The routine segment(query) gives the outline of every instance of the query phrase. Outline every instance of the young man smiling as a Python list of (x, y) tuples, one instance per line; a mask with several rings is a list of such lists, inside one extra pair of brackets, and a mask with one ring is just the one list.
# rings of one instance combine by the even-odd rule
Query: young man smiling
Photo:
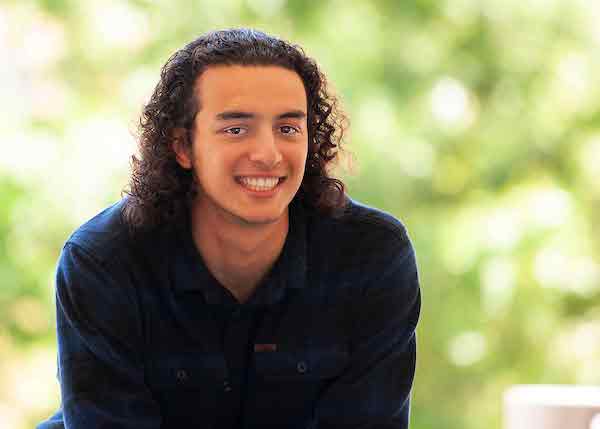
[(194, 91), (203, 104), (195, 119), (192, 130), (192, 146), (187, 148), (179, 138), (174, 147), (178, 163), (185, 169), (191, 169), (202, 187), (202, 192), (191, 207), (193, 238), (209, 269), (220, 283), (230, 291), (241, 302), (245, 302), (270, 269), (283, 248), (288, 229), (288, 207), (300, 187), (303, 178), (308, 149), (307, 118), (307, 101), (303, 83), (296, 72), (275, 66), (252, 66), (226, 65), (210, 67), (198, 78)]
[(62, 408), (39, 428), (350, 428), (407, 428), (416, 357), (415, 331), (420, 312), (420, 292), (414, 251), (403, 224), (391, 215), (359, 203), (345, 195), (343, 183), (329, 175), (329, 166), (337, 157), (344, 130), (344, 119), (317, 66), (299, 47), (255, 30), (237, 29), (207, 33), (175, 53), (164, 67), (158, 84), (140, 120), (140, 157), (134, 158), (132, 176), (127, 196), (80, 227), (67, 241), (61, 254), (56, 279), (58, 369)]

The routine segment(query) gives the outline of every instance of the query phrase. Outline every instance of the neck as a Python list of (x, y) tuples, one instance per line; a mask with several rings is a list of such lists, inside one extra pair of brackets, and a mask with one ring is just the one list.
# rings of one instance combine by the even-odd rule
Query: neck
[(287, 236), (289, 221), (288, 209), (276, 222), (264, 224), (253, 224), (238, 222), (226, 222), (222, 216), (218, 216), (210, 211), (204, 211), (199, 207), (193, 207), (191, 215), (191, 226), (194, 242), (209, 270), (222, 286), (226, 288), (241, 302), (246, 301), (266, 276), (281, 253)]

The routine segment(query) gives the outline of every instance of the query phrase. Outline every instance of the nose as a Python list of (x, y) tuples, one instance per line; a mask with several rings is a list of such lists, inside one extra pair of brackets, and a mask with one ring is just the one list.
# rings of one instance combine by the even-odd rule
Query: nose
[(266, 169), (271, 169), (275, 166), (280, 163), (282, 159), (282, 155), (277, 145), (277, 141), (272, 131), (269, 130), (261, 133), (257, 138), (252, 146), (249, 156), (250, 161), (263, 167)]

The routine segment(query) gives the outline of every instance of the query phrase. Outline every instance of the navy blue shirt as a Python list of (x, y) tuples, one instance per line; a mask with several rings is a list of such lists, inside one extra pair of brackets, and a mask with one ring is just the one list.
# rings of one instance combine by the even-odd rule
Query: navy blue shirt
[(171, 230), (131, 237), (120, 216), (123, 200), (104, 210), (73, 233), (61, 251), (56, 278), (58, 374), (61, 390), (61, 406), (55, 415), (39, 425), (38, 429), (148, 428), (407, 428), (416, 357), (415, 329), (419, 318), (420, 295), (415, 253), (403, 224), (391, 215), (350, 199), (348, 206), (334, 216), (324, 216), (294, 200), (290, 206), (289, 231), (282, 251), (266, 278), (242, 305), (209, 272), (193, 242), (189, 221)]

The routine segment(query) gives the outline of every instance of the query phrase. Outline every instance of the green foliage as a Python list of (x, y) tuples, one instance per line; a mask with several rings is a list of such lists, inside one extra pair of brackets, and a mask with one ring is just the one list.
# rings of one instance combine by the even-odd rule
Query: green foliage
[[(54, 379), (53, 274), (59, 252), (70, 231), (116, 198), (127, 181), (128, 155), (133, 151), (136, 117), (157, 80), (161, 66), (174, 50), (206, 30), (249, 25), (297, 42), (319, 61), (349, 114), (352, 126), (346, 148), (354, 154), (357, 171), (339, 170), (354, 198), (391, 212), (405, 222), (417, 251), (423, 294), (423, 310), (418, 332), (418, 366), (413, 396), (412, 427), (417, 429), (501, 427), (502, 392), (514, 383), (600, 383), (600, 281), (598, 229), (600, 144), (600, 87), (594, 84), (600, 68), (598, 19), (600, 8), (595, 2), (488, 0), (359, 1), (239, 0), (219, 1), (149, 0), (94, 2), (88, 0), (5, 1), (0, 7), (0, 24), (6, 23), (2, 57), (10, 59), (0, 92), (9, 108), (0, 124), (5, 149), (0, 166), (0, 426), (27, 427), (58, 405), (59, 391)], [(14, 373), (36, 374), (36, 383), (17, 386)], [(39, 391), (40, 376), (51, 389)]]

